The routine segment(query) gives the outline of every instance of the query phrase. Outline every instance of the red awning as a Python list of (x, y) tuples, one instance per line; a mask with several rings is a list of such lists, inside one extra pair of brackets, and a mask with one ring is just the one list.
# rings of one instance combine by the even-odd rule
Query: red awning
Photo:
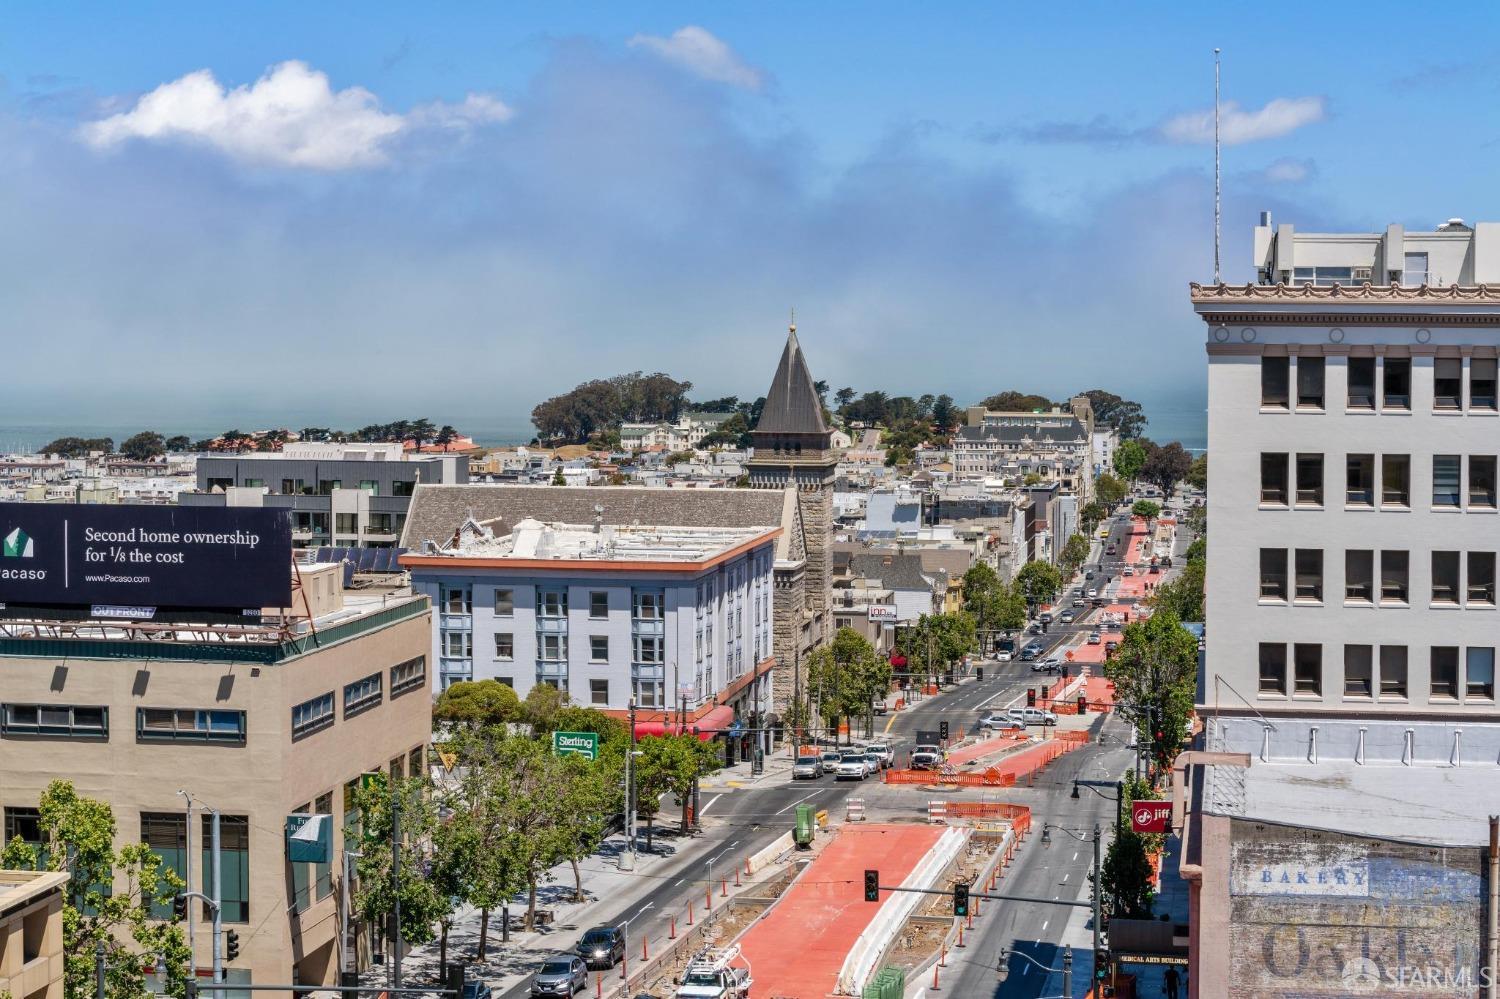
[[(728, 705), (715, 707), (696, 720), (689, 720), (686, 727), (689, 732), (696, 730), (701, 741), (707, 741), (719, 734), (719, 730), (726, 730), (732, 726), (735, 716), (734, 709)], [(637, 738), (648, 736), (660, 736), (666, 734), (679, 734), (681, 730), (676, 714), (672, 714), (665, 720), (640, 720), (635, 723), (635, 734)]]

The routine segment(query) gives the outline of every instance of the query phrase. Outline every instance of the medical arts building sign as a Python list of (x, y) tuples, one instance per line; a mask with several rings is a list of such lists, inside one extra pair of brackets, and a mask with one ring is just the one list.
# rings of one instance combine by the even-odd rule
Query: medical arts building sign
[(1232, 824), (1230, 879), (1230, 997), (1399, 995), (1405, 997), (1481, 997), (1484, 993), (1483, 949), (1485, 858), (1481, 848), (1440, 848), (1236, 820)]
[(0, 503), (0, 604), (9, 610), (21, 608), (90, 608), (98, 616), (148, 617), (158, 609), (215, 609), (244, 612), (291, 605), (291, 523), (285, 512), (255, 508), (216, 508)]

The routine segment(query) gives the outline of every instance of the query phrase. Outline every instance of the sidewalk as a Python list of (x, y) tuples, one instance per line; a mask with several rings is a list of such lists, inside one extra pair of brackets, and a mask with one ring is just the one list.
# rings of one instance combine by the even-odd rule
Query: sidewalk
[(769, 783), (789, 782), (793, 761), (786, 747), (782, 747), (765, 756), (763, 762), (763, 773), (752, 774), (753, 765), (751, 761), (745, 760), (723, 769), (716, 774), (700, 781), (700, 792), (708, 790), (741, 789)]

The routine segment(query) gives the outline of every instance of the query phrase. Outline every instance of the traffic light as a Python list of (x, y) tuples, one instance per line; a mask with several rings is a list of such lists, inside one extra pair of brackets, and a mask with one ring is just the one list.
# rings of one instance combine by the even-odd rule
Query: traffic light
[(231, 929), (226, 931), (225, 936), (225, 961), (233, 961), (238, 958), (240, 950), (238, 933), (235, 930)]
[(1026, 707), (1036, 707), (1037, 692), (1035, 688), (1028, 688), (1026, 699)]
[(939, 734), (940, 740), (945, 741), (949, 739), (949, 722), (943, 719), (939, 724)]
[(879, 900), (879, 876), (877, 870), (865, 870), (864, 875), (864, 897), (866, 902), (875, 902)]
[(179, 894), (173, 897), (172, 907), (174, 920), (186, 920), (188, 913), (188, 897), (184, 894)]
[(953, 891), (953, 915), (959, 917), (966, 917), (969, 912), (969, 894), (970, 886), (966, 883), (955, 883)]
[(1105, 949), (1101, 948), (1095, 952), (1094, 967), (1094, 976), (1096, 980), (1102, 981), (1108, 977), (1109, 967), (1109, 952)]
[(1077, 710), (1079, 715), (1087, 715), (1087, 698), (1085, 694), (1080, 693), (1077, 698)]

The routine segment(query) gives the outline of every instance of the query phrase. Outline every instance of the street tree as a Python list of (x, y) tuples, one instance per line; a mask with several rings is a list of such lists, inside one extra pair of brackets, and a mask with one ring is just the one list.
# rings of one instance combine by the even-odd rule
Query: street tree
[(153, 431), (142, 431), (126, 439), (121, 445), (121, 454), (134, 461), (144, 462), (160, 457), (167, 452), (166, 441), (160, 433)]
[(96, 993), (96, 949), (102, 944), (105, 956), (105, 992), (113, 999), (147, 999), (154, 994), (146, 987), (145, 974), (160, 963), (166, 970), (167, 995), (183, 996), (189, 953), (181, 921), (170, 916), (173, 898), (186, 887), (184, 881), (145, 843), (126, 844), (116, 851), (113, 845), (118, 828), (109, 804), (78, 795), (69, 780), (53, 780), (41, 796), (38, 813), (43, 846), (41, 852), (17, 837), (0, 852), (0, 869), (66, 871), (70, 876), (62, 912), (63, 988), (65, 999), (91, 999)]
[(1100, 905), (1115, 918), (1148, 919), (1152, 917), (1153, 885), (1155, 873), (1151, 865), (1144, 838), (1125, 825), (1118, 830), (1108, 849), (1102, 865)]
[(1128, 488), (1125, 483), (1115, 476), (1105, 472), (1099, 476), (1095, 484), (1095, 494), (1103, 505), (1108, 508), (1112, 508), (1118, 505), (1124, 498), (1128, 492)]
[(1186, 563), (1181, 573), (1170, 581), (1157, 587), (1147, 599), (1147, 604), (1158, 610), (1169, 610), (1184, 622), (1200, 622), (1204, 620), (1204, 602), (1206, 571), (1206, 541), (1200, 537), (1190, 546), (1186, 555)]
[(1170, 608), (1157, 608), (1147, 620), (1128, 623), (1122, 634), (1119, 647), (1105, 661), (1105, 675), (1116, 685), (1116, 703), (1137, 731), (1142, 745), (1148, 746), (1158, 772), (1168, 767), (1188, 732), (1197, 678), (1197, 641)]
[(494, 679), (483, 679), (476, 681), (463, 681), (452, 684), (439, 695), (433, 707), (433, 721), (439, 723), (470, 726), (493, 726), (520, 720), (523, 716), (523, 705), (512, 687)]
[(1030, 608), (1034, 608), (1053, 599), (1061, 587), (1062, 578), (1057, 569), (1049, 563), (1037, 560), (1032, 560), (1024, 565), (1017, 574), (1015, 581), (1018, 589)]
[(1138, 438), (1148, 421), (1140, 404), (1123, 398), (1115, 394), (1102, 389), (1092, 389), (1081, 393), (1089, 398), (1095, 417), (1096, 424), (1101, 425), (1113, 426), (1121, 439)]
[(1079, 512), (1079, 520), (1084, 529), (1084, 534), (1093, 535), (1099, 525), (1107, 515), (1105, 508), (1098, 502), (1090, 502)]
[(1178, 441), (1162, 445), (1152, 445), (1147, 448), (1146, 458), (1139, 473), (1141, 477), (1161, 489), (1164, 495), (1170, 495), (1177, 483), (1183, 480), (1188, 474), (1192, 466), (1192, 458)]
[(1145, 465), (1147, 454), (1146, 448), (1137, 440), (1124, 440), (1116, 447), (1113, 457), (1113, 468), (1125, 481), (1134, 481)]
[(848, 627), (837, 630), (832, 642), (813, 651), (808, 660), (808, 684), (810, 690), (816, 692), (820, 712), (831, 729), (842, 719), (871, 716), (874, 698), (883, 696), (889, 688), (891, 673), (890, 662), (877, 655), (871, 643), (856, 631)]
[(963, 590), (965, 605), (964, 610), (974, 621), (977, 632), (988, 635), (994, 632), (1019, 629), (1025, 625), (1026, 607), (1025, 602), (1013, 585), (1000, 579), (995, 571), (986, 563), (978, 562), (965, 572)]
[(1131, 512), (1133, 516), (1144, 518), (1148, 520), (1152, 520), (1159, 516), (1161, 508), (1158, 503), (1148, 500), (1143, 499), (1137, 501), (1132, 505)]
[(916, 625), (902, 631), (901, 648), (908, 661), (908, 669), (916, 673), (934, 675), (948, 671), (966, 655), (977, 648), (975, 619), (966, 612), (920, 616)]
[(1208, 456), (1206, 452), (1194, 457), (1184, 480), (1191, 486), (1200, 490), (1207, 490), (1208, 468)]
[[(402, 940), (419, 946), (435, 937), (434, 926), (442, 923), (453, 908), (453, 899), (442, 894), (437, 883), (427, 877), (426, 844), (431, 840), (438, 818), (425, 778), (394, 780), (382, 770), (364, 775), (354, 789), (354, 803), (358, 811), (357, 836), (359, 846), (354, 868), (358, 880), (351, 906), (361, 919), (377, 926), (386, 926), (399, 898)], [(392, 845), (397, 802), (400, 808), (401, 845), (395, 852)]]
[(533, 686), (522, 703), (522, 720), (530, 724), (536, 736), (553, 731), (554, 718), (558, 711), (568, 703), (568, 696), (551, 683), (538, 683)]
[[(682, 802), (681, 831), (687, 832), (689, 825), (691, 791), (698, 779), (716, 773), (722, 765), (718, 750), (712, 744), (701, 741), (696, 734), (647, 736), (638, 742), (636, 748), (641, 754), (634, 769), (639, 806), (643, 810), (649, 801), (654, 816), (657, 802), (663, 794), (673, 793)], [(648, 849), (651, 841), (651, 826), (647, 826)]]
[(1090, 548), (1089, 542), (1083, 535), (1075, 533), (1069, 537), (1062, 551), (1060, 561), (1064, 576), (1072, 576), (1088, 559)]

